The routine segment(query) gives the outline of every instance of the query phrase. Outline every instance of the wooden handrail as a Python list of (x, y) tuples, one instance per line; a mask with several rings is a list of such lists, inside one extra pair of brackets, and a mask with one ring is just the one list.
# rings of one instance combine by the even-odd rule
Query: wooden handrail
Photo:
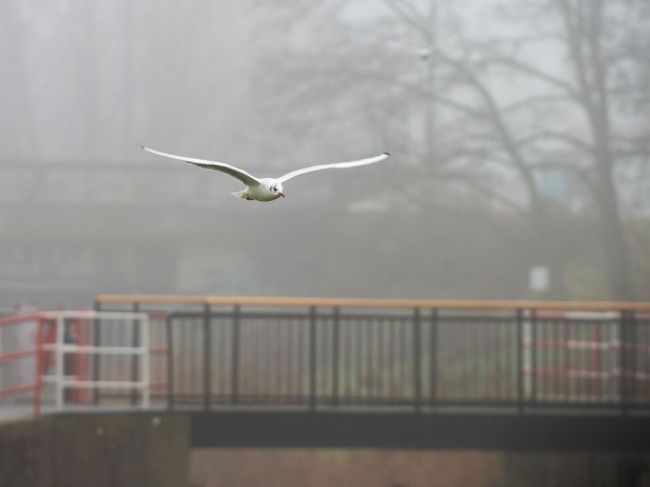
[(308, 297), (240, 296), (164, 295), (146, 295), (142, 294), (124, 295), (100, 294), (95, 299), (100, 304), (128, 304), (132, 303), (147, 304), (206, 305), (215, 306), (247, 306), (308, 307), (312, 306), (321, 307), (372, 308), (408, 308), (470, 310), (505, 310), (528, 309), (566, 311), (650, 311), (650, 302), (596, 301), (556, 301), (504, 300), (454, 300), (448, 299), (348, 298)]

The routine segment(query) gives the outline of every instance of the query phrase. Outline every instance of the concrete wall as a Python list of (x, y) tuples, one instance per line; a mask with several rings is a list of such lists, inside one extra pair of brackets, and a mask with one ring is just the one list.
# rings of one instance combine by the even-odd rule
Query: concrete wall
[(181, 415), (116, 414), (112, 415), (52, 416), (39, 419), (0, 424), (0, 487), (205, 487), (260, 486), (269, 487), (306, 486), (467, 487), (650, 487), (650, 453), (530, 452), (512, 452), (469, 450), (421, 451), (416, 450), (223, 448), (190, 449), (189, 417)]
[[(647, 471), (650, 460), (650, 454), (634, 454), (554, 452), (517, 453), (489, 451), (333, 450), (273, 449), (194, 449), (191, 454), (190, 478), (192, 487), (260, 486), (269, 487), (303, 486), (437, 487), (650, 487), (650, 477)], [(645, 467), (646, 473), (639, 471)]]
[(187, 487), (189, 446), (188, 419), (182, 416), (131, 415), (114, 415), (46, 417), (40, 420), (28, 420), (0, 425), (0, 486), (9, 487)]

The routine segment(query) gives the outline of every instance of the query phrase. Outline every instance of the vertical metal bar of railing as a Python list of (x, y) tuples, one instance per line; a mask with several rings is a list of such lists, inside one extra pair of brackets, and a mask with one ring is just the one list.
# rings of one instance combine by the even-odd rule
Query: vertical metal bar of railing
[(64, 342), (64, 336), (65, 318), (60, 313), (56, 319), (56, 346), (55, 350), (56, 364), (56, 409), (60, 411), (64, 406), (65, 374), (64, 359), (65, 361)]
[(619, 364), (620, 372), (619, 374), (620, 400), (621, 415), (628, 415), (628, 385), (627, 380), (628, 358), (628, 325), (627, 321), (628, 315), (627, 311), (620, 311), (619, 328)]
[(482, 327), (480, 323), (471, 323), (471, 319), (468, 328), (470, 331), (466, 337), (473, 339), (469, 349), (468, 360), (472, 367), (472, 372), (470, 380), (472, 385), (470, 394), (473, 400), (480, 400), (481, 394), (481, 380), (480, 376), (482, 368), (480, 359), (483, 342), (481, 340), (481, 335)]
[(369, 395), (369, 378), (366, 360), (368, 356), (371, 352), (369, 343), (367, 330), (368, 326), (368, 321), (365, 317), (358, 322), (359, 340), (359, 353), (356, 362), (358, 366), (358, 387), (360, 398), (362, 402), (367, 402)]
[(437, 401), (437, 378), (438, 344), (438, 310), (434, 308), (431, 309), (430, 326), (430, 340), (429, 361), (430, 371), (429, 369), (430, 377), (430, 403), (433, 407)]
[(211, 308), (208, 303), (204, 303), (203, 308), (203, 407), (206, 411), (210, 409), (211, 401), (211, 375), (212, 365), (211, 348), (212, 343), (211, 336), (211, 315)]
[(376, 385), (377, 397), (382, 401), (387, 400), (390, 396), (390, 363), (389, 359), (391, 346), (391, 342), (389, 337), (390, 329), (390, 324), (386, 317), (383, 316), (378, 318), (376, 322), (377, 330), (376, 336), (377, 358), (377, 368), (376, 372), (380, 375)]
[(559, 377), (556, 375), (556, 379), (561, 386), (562, 395), (562, 402), (567, 403), (571, 403), (571, 392), (572, 386), (571, 379), (569, 376), (569, 371), (571, 368), (571, 352), (569, 348), (569, 342), (571, 341), (572, 331), (570, 326), (566, 319), (562, 318), (557, 320), (558, 332), (558, 341), (557, 345), (558, 349), (558, 370), (562, 373)]
[(376, 344), (374, 338), (375, 324), (373, 319), (368, 319), (364, 326), (366, 327), (366, 341), (367, 345), (366, 352), (366, 372), (367, 396), (369, 401), (376, 397), (374, 375), (377, 367), (374, 364), (374, 359), (376, 355)]
[(232, 351), (231, 358), (232, 362), (231, 367), (231, 403), (236, 405), (239, 401), (239, 377), (240, 355), (240, 339), (241, 317), (241, 308), (239, 305), (235, 305), (233, 309), (233, 317), (232, 324), (233, 328), (232, 339)]
[(173, 328), (173, 314), (169, 314), (166, 318), (167, 358), (167, 391), (168, 409), (173, 411), (175, 403), (174, 392), (174, 351)]
[[(140, 327), (142, 326), (142, 322), (135, 318), (132, 322), (132, 346), (135, 348), (139, 347), (140, 343)], [(138, 354), (133, 354), (131, 358), (131, 381), (135, 383), (138, 379), (138, 365), (139, 358)], [(138, 392), (137, 388), (133, 388), (131, 395), (131, 404), (133, 405), (137, 404), (138, 398)], [(139, 303), (136, 301), (132, 303), (132, 312), (139, 312), (140, 308)]]
[(551, 358), (554, 374), (547, 376), (547, 386), (554, 401), (558, 402), (564, 400), (567, 394), (563, 371), (564, 367), (564, 329), (561, 324), (556, 318), (551, 321), (552, 327), (552, 338)]
[(141, 353), (140, 366), (141, 364), (140, 378), (142, 386), (142, 409), (148, 409), (150, 405), (151, 388), (150, 369), (150, 326), (148, 317), (144, 316), (139, 319), (139, 324), (141, 328), (139, 332), (139, 336), (141, 344)]
[(317, 334), (316, 336), (317, 328), (317, 322), (316, 307), (312, 305), (309, 310), (309, 407), (311, 411), (316, 411), (316, 368)]
[(259, 385), (259, 360), (260, 354), (259, 347), (260, 337), (258, 332), (259, 326), (257, 322), (253, 322), (252, 325), (252, 333), (250, 333), (247, 340), (248, 344), (248, 353), (243, 354), (248, 357), (247, 361), (249, 365), (248, 369), (246, 385), (244, 389), (257, 400), (261, 395)]
[(361, 367), (362, 363), (363, 352), (362, 321), (357, 318), (351, 325), (354, 332), (351, 336), (354, 336), (354, 344), (352, 349), (350, 365), (350, 369), (352, 372), (351, 394), (355, 401), (359, 402), (361, 398), (361, 393), (363, 390), (361, 377), (362, 371)]
[(420, 412), (421, 408), (422, 395), (421, 390), (421, 312), (419, 307), (414, 309), (413, 322), (413, 350), (414, 360), (413, 365), (414, 369), (413, 373), (414, 385), (414, 408), (416, 412)]
[(340, 351), (341, 353), (339, 369), (343, 371), (340, 375), (341, 379), (341, 390), (338, 397), (342, 394), (345, 400), (350, 400), (350, 360), (351, 338), (351, 326), (345, 326), (342, 331), (342, 338), (340, 341)]
[(533, 308), (530, 312), (531, 332), (530, 346), (531, 360), (530, 372), (531, 378), (531, 402), (534, 404), (537, 400), (538, 365), (538, 359), (537, 355), (538, 349), (538, 328), (537, 311)]
[(553, 339), (553, 323), (545, 320), (542, 325), (538, 325), (538, 340), (541, 340), (543, 344), (538, 356), (538, 365), (541, 369), (542, 373), (538, 379), (537, 385), (538, 391), (538, 398), (547, 399), (549, 394), (548, 372), (554, 367), (552, 359), (552, 350), (554, 350)]
[[(101, 346), (101, 320), (97, 317), (93, 322), (93, 346), (97, 347)], [(101, 354), (93, 354), (93, 381), (99, 381), (101, 375), (100, 371), (101, 363)], [(92, 400), (94, 405), (98, 405), (100, 401), (100, 390), (97, 388), (92, 388)], [(97, 312), (101, 311), (101, 301), (95, 301), (94, 310)]]
[(550, 376), (548, 381), (553, 392), (553, 395), (556, 401), (562, 401), (566, 399), (568, 392), (564, 373), (565, 367), (565, 353), (564, 349), (565, 339), (565, 330), (562, 326), (561, 321), (554, 319), (553, 321), (554, 333), (553, 337), (554, 341), (553, 350), (553, 362), (556, 373)]
[(42, 377), (45, 372), (43, 365), (43, 339), (44, 335), (43, 330), (43, 318), (39, 316), (36, 322), (37, 329), (36, 332), (36, 365), (34, 394), (33, 407), (33, 413), (35, 417), (39, 417), (41, 413), (42, 385)]
[[(294, 361), (293, 355), (290, 355), (290, 378), (289, 401), (295, 400), (300, 401), (304, 396), (304, 380), (303, 376), (304, 368), (304, 356), (305, 346), (303, 337), (305, 328), (301, 322), (295, 323), (289, 322), (290, 330), (295, 327), (296, 343), (296, 360)], [(311, 340), (309, 328), (308, 326), (307, 337), (307, 349), (309, 350)], [(307, 372), (309, 375), (310, 365), (310, 358), (307, 357)], [(290, 340), (294, 334), (290, 332)], [(307, 382), (310, 383), (310, 377), (308, 376)]]
[(524, 378), (523, 369), (524, 365), (523, 358), (523, 350), (524, 346), (523, 339), (523, 310), (519, 307), (516, 311), (516, 333), (517, 339), (516, 356), (517, 378), (517, 410), (519, 414), (523, 414), (524, 408)]
[(340, 307), (335, 306), (333, 310), (332, 348), (332, 406), (338, 406), (339, 402), (339, 370), (340, 348)]
[(603, 399), (602, 394), (602, 373), (603, 373), (600, 354), (602, 349), (601, 326), (601, 321), (597, 321), (593, 324), (592, 329), (591, 338), (594, 345), (591, 351), (591, 358), (590, 369), (592, 370), (593, 374), (590, 379), (590, 394), (594, 401), (599, 401), (600, 403)]
[[(582, 402), (588, 395), (588, 390), (586, 378), (583, 374), (587, 371), (586, 352), (578, 347), (574, 353), (580, 353), (577, 357), (576, 377), (577, 401)], [(578, 344), (586, 343), (587, 338), (586, 333), (588, 325), (584, 322), (578, 321), (574, 326), (577, 331), (577, 335), (576, 340)]]
[(638, 382), (637, 377), (637, 354), (639, 344), (637, 330), (636, 316), (635, 311), (631, 310), (628, 313), (628, 326), (629, 348), (629, 352), (628, 356), (629, 362), (629, 378), (630, 382), (628, 398), (628, 409), (636, 404), (637, 396), (637, 386)]
[(403, 402), (407, 397), (407, 391), (404, 390), (407, 386), (408, 358), (407, 331), (404, 320), (400, 319), (397, 323), (399, 328), (399, 353), (398, 358), (399, 396), (398, 401)]
[[(292, 389), (295, 382), (294, 367), (296, 360), (297, 341), (294, 338), (294, 322), (290, 319), (282, 318), (282, 325), (285, 331), (286, 349), (286, 353), (280, 356), (283, 361), (283, 375), (280, 376), (281, 391), (281, 395), (284, 400), (291, 397)], [(304, 323), (299, 323), (299, 326), (304, 326)]]

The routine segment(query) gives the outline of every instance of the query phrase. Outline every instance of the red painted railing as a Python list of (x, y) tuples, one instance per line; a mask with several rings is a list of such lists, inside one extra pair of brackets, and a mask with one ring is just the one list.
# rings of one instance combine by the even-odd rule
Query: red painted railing
[[(16, 316), (0, 319), (0, 351), (4, 348), (3, 342), (12, 331), (14, 339), (22, 349), (0, 352), (0, 363), (5, 367), (12, 367), (21, 380), (19, 383), (13, 383), (4, 387), (0, 383), (0, 397), (9, 397), (32, 392), (33, 415), (37, 416), (41, 413), (41, 379), (43, 371), (43, 318), (38, 314), (33, 314)], [(29, 367), (17, 367), (30, 359), (34, 361), (33, 366), (34, 370), (33, 374), (28, 374)], [(33, 329), (29, 330), (30, 325)]]
[[(43, 399), (42, 394), (43, 378), (55, 364), (56, 357), (50, 346), (56, 343), (56, 327), (50, 312), (39, 312), (28, 314), (0, 318), (0, 399), (7, 400), (13, 398), (19, 401), (23, 399), (30, 402), (34, 416), (41, 415)], [(70, 354), (71, 361), (69, 374), (79, 381), (93, 381), (92, 360), (87, 353)], [(92, 330), (88, 323), (72, 319), (69, 323), (72, 340), (78, 345), (92, 345)], [(90, 404), (92, 400), (91, 391), (86, 388), (73, 388), (67, 400), (76, 404)], [(150, 356), (167, 357), (167, 347), (150, 347)], [(166, 381), (152, 380), (150, 384), (151, 389), (163, 390), (167, 388)]]

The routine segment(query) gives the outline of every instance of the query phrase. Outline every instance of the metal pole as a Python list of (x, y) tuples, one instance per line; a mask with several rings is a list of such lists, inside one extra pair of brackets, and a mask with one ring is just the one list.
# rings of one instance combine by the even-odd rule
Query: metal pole
[(637, 348), (638, 350), (636, 313), (631, 309), (628, 313), (628, 318), (627, 322), (628, 328), (628, 341), (629, 345), (628, 356), (629, 372), (628, 376), (629, 380), (629, 386), (627, 402), (628, 407), (635, 402), (637, 395)]
[(435, 405), (437, 397), (437, 383), (438, 339), (438, 310), (434, 308), (431, 310), (430, 333), (430, 399), (431, 405)]
[(150, 405), (150, 358), (149, 351), (150, 347), (149, 340), (150, 325), (148, 317), (149, 316), (143, 315), (139, 322), (141, 329), (139, 334), (141, 339), (140, 353), (141, 355), (141, 367), (142, 369), (140, 375), (143, 387), (142, 388), (142, 405), (143, 409), (148, 409)]
[[(134, 319), (132, 322), (132, 346), (135, 348), (139, 347), (140, 343), (140, 329), (142, 321), (138, 319)], [(138, 380), (139, 356), (135, 353), (132, 357), (131, 370), (131, 382), (137, 382)], [(134, 388), (131, 395), (131, 404), (133, 405), (137, 404), (138, 398), (138, 389)], [(132, 312), (139, 312), (140, 307), (138, 302), (134, 302), (132, 306)]]
[[(93, 346), (98, 348), (101, 344), (101, 320), (97, 317), (93, 323)], [(100, 380), (101, 374), (100, 366), (101, 368), (101, 354), (93, 354), (93, 381), (96, 382)], [(92, 395), (93, 404), (98, 405), (100, 401), (100, 390), (97, 388), (93, 388)], [(95, 303), (94, 308), (96, 312), (101, 312), (101, 303), (97, 300)]]
[(332, 373), (332, 404), (337, 407), (339, 403), (339, 371), (340, 349), (340, 307), (336, 306), (333, 312), (333, 331), (332, 338), (333, 342)]
[(172, 328), (173, 330), (172, 323), (173, 315), (171, 314), (166, 317), (167, 350), (167, 388), (168, 406), (169, 410), (174, 410), (174, 354)]
[(538, 324), (537, 317), (537, 312), (534, 308), (531, 312), (531, 338), (530, 342), (531, 358), (531, 367), (530, 371), (531, 377), (531, 394), (532, 402), (535, 403), (537, 399), (537, 372), (538, 374), (537, 365), (537, 342), (538, 332), (537, 328)]
[(524, 385), (523, 380), (524, 376), (523, 371), (524, 364), (523, 363), (523, 350), (524, 346), (523, 339), (523, 309), (517, 309), (516, 314), (517, 351), (517, 410), (519, 414), (523, 414), (524, 408)]
[(63, 409), (64, 403), (64, 383), (65, 379), (64, 370), (64, 357), (65, 357), (63, 349), (64, 341), (64, 325), (65, 323), (63, 314), (59, 314), (56, 319), (56, 396), (56, 407), (59, 411)]
[(41, 415), (41, 405), (42, 383), (42, 376), (44, 372), (43, 367), (43, 318), (39, 317), (37, 320), (36, 347), (36, 367), (33, 412), (34, 416), (37, 417)]
[(421, 335), (421, 317), (420, 308), (415, 308), (413, 319), (413, 348), (414, 360), (413, 364), (414, 370), (414, 407), (416, 412), (419, 412), (421, 408)]
[(240, 339), (240, 332), (241, 310), (239, 305), (235, 305), (233, 312), (233, 324), (232, 347), (232, 371), (231, 384), (232, 388), (231, 393), (231, 400), (232, 404), (237, 404), (239, 400), (239, 383)]
[(625, 311), (620, 311), (620, 329), (619, 333), (620, 349), (620, 391), (621, 413), (625, 417), (628, 413), (628, 395), (629, 395), (627, 378), (629, 361), (628, 356), (628, 313)]
[(311, 305), (309, 313), (309, 341), (310, 345), (309, 350), (309, 397), (310, 411), (316, 411), (316, 368), (317, 338), (316, 334), (317, 330), (316, 325), (317, 325), (316, 318), (316, 307)]
[(203, 370), (203, 406), (206, 411), (210, 409), (211, 399), (211, 338), (210, 315), (210, 305), (206, 303), (203, 306)]

